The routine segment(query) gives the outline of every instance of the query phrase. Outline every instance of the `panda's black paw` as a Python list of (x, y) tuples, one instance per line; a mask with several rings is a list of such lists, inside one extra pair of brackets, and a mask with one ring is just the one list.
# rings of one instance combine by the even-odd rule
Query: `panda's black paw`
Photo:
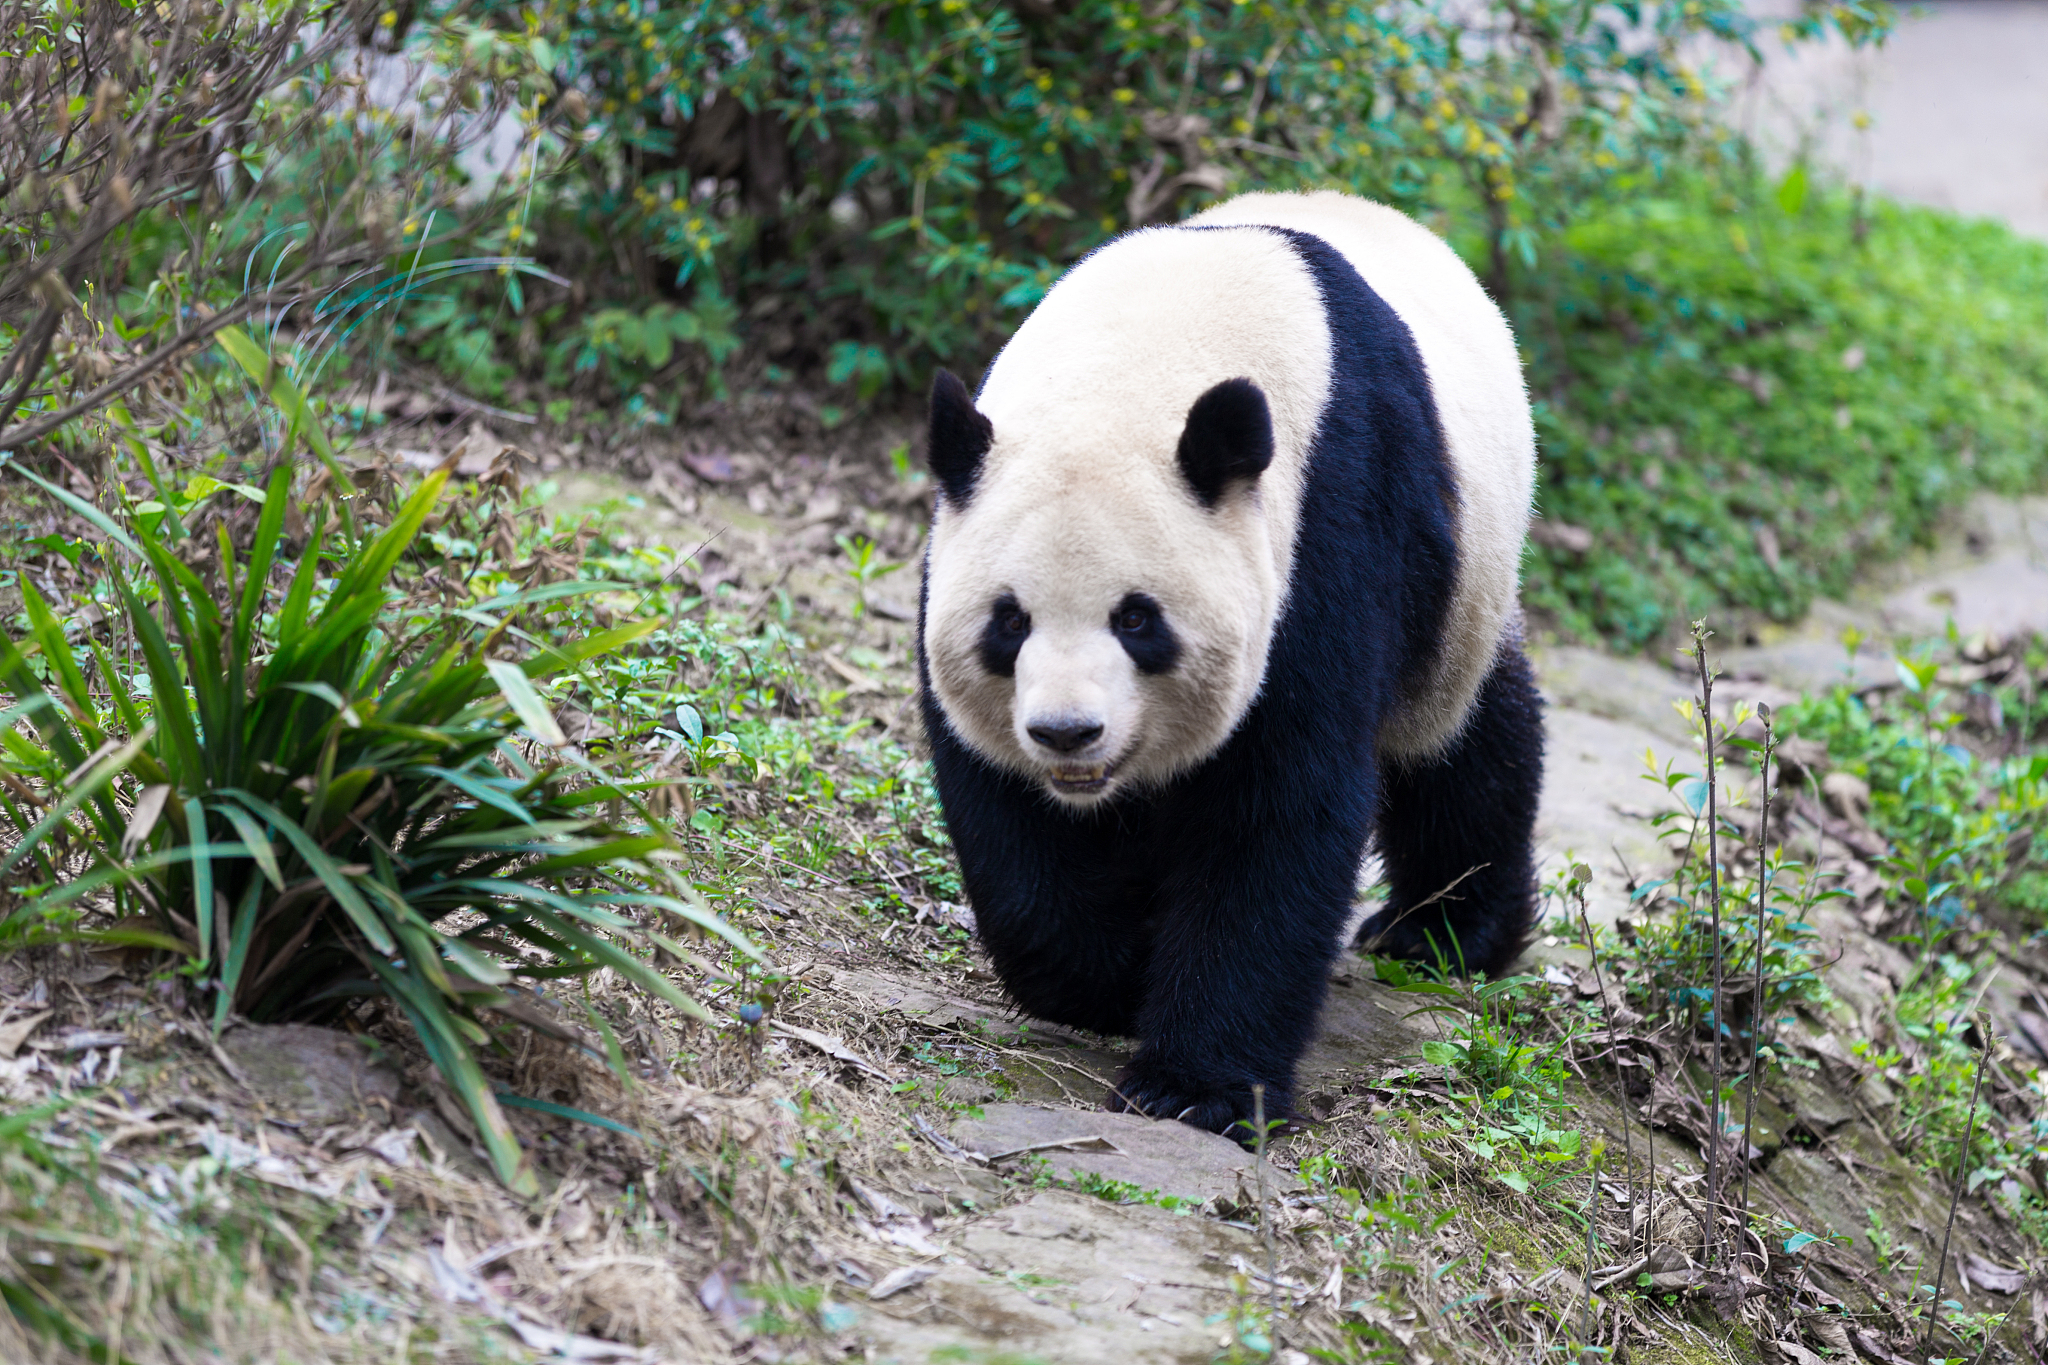
[(1140, 1060), (1125, 1068), (1108, 1094), (1104, 1106), (1112, 1111), (1137, 1113), (1155, 1119), (1169, 1119), (1230, 1137), (1248, 1147), (1256, 1144), (1255, 1116), (1262, 1110), (1269, 1127), (1268, 1137), (1277, 1136), (1286, 1120), (1292, 1117), (1290, 1098), (1284, 1087), (1268, 1085), (1262, 1097), (1256, 1099), (1249, 1084), (1231, 1085), (1208, 1081)]

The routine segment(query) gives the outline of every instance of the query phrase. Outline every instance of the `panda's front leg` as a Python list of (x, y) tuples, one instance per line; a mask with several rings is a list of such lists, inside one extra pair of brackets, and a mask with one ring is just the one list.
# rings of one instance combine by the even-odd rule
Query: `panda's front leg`
[(1296, 1063), (1312, 1039), (1355, 889), (1356, 873), (1370, 824), (1372, 774), (1367, 767), (1326, 788), (1310, 779), (1277, 800), (1273, 785), (1235, 781), (1207, 784), (1178, 804), (1191, 818), (1159, 812), (1163, 875), (1144, 1002), (1136, 1023), (1141, 1049), (1116, 1081), (1108, 1106), (1184, 1122), (1250, 1142), (1257, 1086), (1263, 1086), (1263, 1110), (1269, 1121), (1292, 1113)]
[(925, 701), (927, 733), (932, 736), (934, 771), (979, 934), (1007, 991), (1025, 1013), (1052, 1022), (1123, 1037), (1132, 1034), (1143, 994), (1147, 948), (1144, 883), (1132, 845), (1138, 839), (1136, 811), (1076, 815), (1056, 807), (1027, 781), (980, 759), (953, 735), (927, 692)]

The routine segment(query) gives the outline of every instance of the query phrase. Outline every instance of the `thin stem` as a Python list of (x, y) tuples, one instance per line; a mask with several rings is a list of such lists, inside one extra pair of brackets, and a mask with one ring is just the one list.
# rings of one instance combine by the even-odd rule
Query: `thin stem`
[(1776, 739), (1773, 718), (1768, 705), (1760, 705), (1759, 712), (1765, 727), (1765, 741), (1762, 765), (1762, 807), (1758, 853), (1759, 859), (1753, 996), (1751, 1028), (1752, 1040), (1745, 1100), (1743, 1167), (1741, 1194), (1743, 1225), (1748, 1227), (1749, 1207), (1749, 1152), (1754, 1149), (1752, 1137), (1757, 1077), (1764, 1012), (1766, 918), (1771, 867), (1769, 836), (1772, 789), (1770, 782)]
[(1582, 1346), (1590, 1344), (1592, 1325), (1592, 1286), (1596, 1241), (1596, 1218), (1598, 1211), (1599, 1185), (1599, 1166), (1596, 1158), (1590, 1172), (1590, 1185), (1586, 1211), (1586, 1242), (1584, 1266), (1584, 1297), (1582, 1302), (1580, 1339)]
[(1722, 1111), (1724, 1059), (1722, 1046), (1724, 951), (1722, 932), (1718, 852), (1717, 771), (1712, 706), (1712, 674), (1705, 657), (1705, 641), (1712, 636), (1701, 619), (1693, 624), (1694, 657), (1702, 692), (1703, 724), (1706, 763), (1708, 862), (1711, 929), (1713, 940), (1713, 985), (1711, 1007), (1712, 1044), (1711, 1067), (1713, 1090), (1710, 1107), (1708, 1202), (1716, 1225), (1711, 1234), (1712, 1244), (1719, 1246), (1722, 1238), (1718, 1224), (1722, 1188), (1725, 1178), (1722, 1160)]
[(2033, 1290), (2034, 1284), (2030, 1282), (2010, 1307), (1998, 1319), (1987, 1332), (1983, 1345), (1971, 1365), (1982, 1365), (1993, 1343), (2007, 1321)]
[(1969, 1165), (1970, 1145), (1973, 1137), (1975, 1113), (1986, 1063), (1991, 1049), (1988, 1020), (1980, 1024), (1983, 1036), (1977, 1064), (1963, 1142), (1958, 1158), (1949, 1213), (1937, 1266), (1937, 1274), (1927, 1331), (1923, 1340), (1923, 1352), (1931, 1345), (1932, 1337), (1939, 1320), (1952, 1233)]

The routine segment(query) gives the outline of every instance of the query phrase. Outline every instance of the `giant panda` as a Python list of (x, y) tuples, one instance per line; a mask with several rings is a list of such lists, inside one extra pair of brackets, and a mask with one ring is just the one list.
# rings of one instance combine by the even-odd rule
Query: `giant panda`
[(1531, 840), (1544, 750), (1540, 706), (1519, 636), (1518, 571), (1534, 483), (1534, 434), (1516, 347), (1507, 322), (1457, 255), (1427, 229), (1390, 207), (1331, 192), (1242, 195), (1177, 225), (1131, 231), (1088, 254), (1054, 285), (990, 366), (977, 395), (942, 370), (930, 390), (929, 461), (938, 494), (924, 565), (919, 626), (921, 705), (945, 819), (986, 951), (1018, 1007), (1045, 1020), (1141, 1041), (1105, 1103), (1242, 1137), (1260, 1085), (1268, 1115), (1290, 1112), (1295, 1064), (1312, 1036), (1369, 843), (1382, 857), (1389, 899), (1359, 935), (1381, 951), (1497, 974), (1521, 950), (1536, 904)]

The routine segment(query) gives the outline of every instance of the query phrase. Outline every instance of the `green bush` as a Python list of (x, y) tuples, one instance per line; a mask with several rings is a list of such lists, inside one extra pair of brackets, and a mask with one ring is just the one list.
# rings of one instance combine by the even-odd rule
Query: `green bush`
[[(767, 358), (822, 370), (834, 343), (877, 346), (898, 379), (920, 389), (935, 362), (969, 370), (990, 354), (1066, 265), (1117, 231), (1175, 218), (1241, 189), (1341, 186), (1422, 212), (1442, 211), (1498, 291), (1617, 176), (1661, 165), (1713, 133), (1697, 48), (1707, 38), (1747, 44), (1753, 25), (1738, 0), (1636, 8), (1556, 0), (1417, 1), (1371, 6), (1316, 0), (1103, 0), (1002, 4), (984, 0), (719, 0), (693, 5), (486, 0), (459, 10), (507, 32), (545, 32), (557, 93), (544, 118), (590, 117), (580, 134), (555, 142), (528, 213), (479, 225), (478, 250), (523, 250), (639, 314), (664, 290), (692, 310), (741, 309), (743, 338)], [(581, 326), (581, 307), (565, 294), (536, 296), (526, 318), (543, 344)], [(1863, 38), (1884, 24), (1883, 5), (1818, 6), (1800, 32), (1831, 26)], [(873, 368), (832, 362), (833, 382), (873, 391)], [(432, 11), (416, 42), (433, 51), (448, 46)], [(693, 349), (667, 364), (709, 372), (709, 358)]]
[[(13, 702), (0, 716), (0, 806), (18, 835), (0, 862), (15, 904), (0, 922), (0, 946), (78, 937), (142, 945), (179, 953), (212, 1002), (216, 1030), (235, 1012), (257, 1020), (328, 1017), (353, 997), (385, 996), (410, 1020), (442, 1076), (468, 1108), (503, 1180), (519, 1193), (538, 1188), (476, 1054), (499, 1045), (495, 1027), (547, 1020), (533, 998), (546, 982), (608, 968), (685, 1013), (709, 1015), (636, 952), (651, 944), (689, 956), (662, 928), (709, 931), (754, 954), (663, 857), (675, 843), (654, 821), (629, 829), (597, 812), (633, 804), (640, 788), (557, 754), (563, 738), (535, 683), (629, 644), (659, 624), (643, 620), (550, 646), (514, 622), (607, 584), (580, 580), (494, 594), (457, 611), (405, 606), (388, 583), (431, 513), (447, 474), (429, 475), (373, 538), (331, 534), (317, 512), (293, 568), (285, 535), (293, 472), (281, 464), (260, 494), (261, 513), (244, 554), (220, 522), (217, 547), (192, 538), (182, 523), (202, 499), (237, 490), (212, 479), (112, 517), (30, 473), (28, 477), (103, 531), (113, 599), (141, 663), (87, 635), (82, 650), (28, 579), (19, 581), (30, 629), (21, 645), (0, 634), (0, 688)], [(115, 915), (113, 927), (83, 927), (86, 904)], [(504, 656), (518, 638), (541, 646), (522, 664)], [(148, 567), (132, 581), (115, 550)], [(40, 746), (16, 725), (33, 719)]]
[(1802, 170), (1773, 185), (1735, 172), (1638, 182), (1567, 230), (1563, 250), (1514, 308), (1539, 406), (1544, 516), (1589, 531), (1594, 550), (1538, 545), (1532, 553), (1525, 596), (1572, 633), (1640, 646), (1707, 612), (1737, 605), (1792, 620), (1818, 595), (1844, 593), (1859, 565), (1926, 539), (1939, 515), (1977, 487), (2013, 492), (2040, 485), (2048, 461), (2048, 247), (1989, 223), (1811, 191)]

